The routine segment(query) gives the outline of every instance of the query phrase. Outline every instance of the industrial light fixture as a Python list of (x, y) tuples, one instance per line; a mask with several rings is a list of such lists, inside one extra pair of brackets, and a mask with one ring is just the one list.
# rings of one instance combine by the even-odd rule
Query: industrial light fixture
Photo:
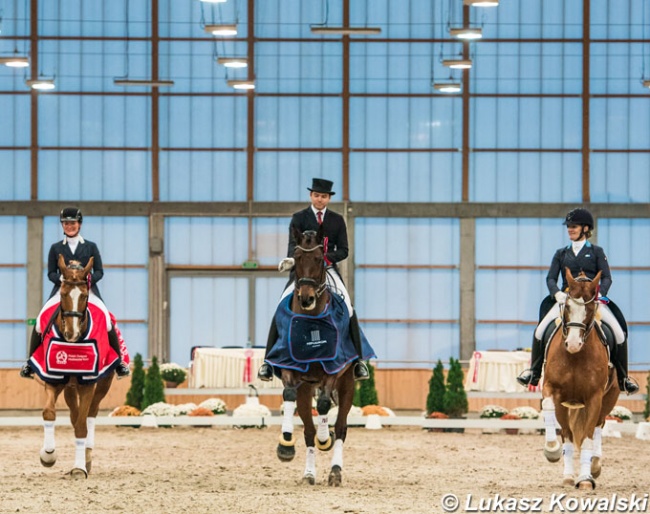
[(0, 64), (4, 65), (8, 67), (17, 68), (22, 68), (29, 67), (29, 57), (15, 54), (11, 56), (0, 57)]
[(470, 69), (472, 66), (472, 59), (446, 59), (442, 61), (442, 65), (453, 69)]
[(341, 26), (337, 27), (331, 26), (326, 26), (314, 25), (310, 27), (313, 34), (332, 35), (375, 35), (381, 33), (381, 28), (377, 27), (347, 27)]
[(229, 68), (244, 68), (248, 66), (247, 58), (241, 57), (217, 57), (217, 63)]
[(462, 88), (460, 83), (452, 82), (443, 82), (439, 83), (434, 83), (433, 86), (434, 89), (442, 93), (456, 93), (461, 92)]
[(472, 6), (477, 7), (495, 7), (499, 5), (499, 0), (464, 0), (464, 5)]
[(471, 40), (478, 39), (482, 38), (482, 28), (476, 28), (464, 27), (462, 28), (450, 28), (450, 35), (459, 39)]
[(31, 89), (42, 91), (46, 91), (55, 89), (55, 83), (53, 79), (38, 78), (40, 79), (33, 79), (24, 81)]
[(240, 90), (251, 90), (255, 89), (255, 82), (251, 80), (228, 80), (227, 83), (229, 87)]
[(204, 30), (206, 32), (216, 36), (232, 36), (237, 34), (237, 26), (234, 24), (222, 24), (216, 25), (205, 25)]
[(115, 78), (114, 81), (114, 85), (118, 86), (122, 86), (129, 87), (127, 86), (142, 87), (170, 87), (174, 85), (174, 81), (170, 80), (153, 80), (143, 79), (141, 80), (137, 79), (119, 78)]

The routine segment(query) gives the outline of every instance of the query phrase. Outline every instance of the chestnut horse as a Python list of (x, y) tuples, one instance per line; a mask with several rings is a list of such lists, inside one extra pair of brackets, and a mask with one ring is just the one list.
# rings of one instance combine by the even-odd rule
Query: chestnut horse
[[(598, 334), (599, 328), (597, 319), (600, 272), (590, 281), (582, 272), (575, 280), (567, 267), (566, 274), (569, 288), (566, 302), (562, 310), (559, 325), (549, 342), (544, 372), (543, 397), (542, 404), (546, 421), (553, 419), (553, 411), (561, 429), (562, 447), (557, 439), (554, 423), (546, 422), (546, 441), (544, 452), (548, 461), (555, 462), (564, 454), (564, 484), (587, 490), (593, 489), (601, 470), (601, 433), (606, 417), (616, 404), (619, 394), (615, 369), (609, 365), (608, 351)], [(574, 445), (580, 457), (579, 477), (574, 481), (574, 470), (573, 461)]]
[[(296, 407), (304, 426), (304, 438), (307, 449), (305, 469), (302, 482), (314, 485), (316, 476), (315, 455), (315, 444), (320, 450), (327, 451), (334, 447), (328, 482), (330, 486), (340, 486), (342, 481), (343, 446), (347, 433), (347, 417), (352, 405), (354, 390), (354, 382), (351, 363), (347, 363), (338, 373), (328, 375), (320, 362), (312, 362), (306, 372), (282, 368), (281, 375), (283, 386), (283, 413), (282, 432), (277, 449), (278, 458), (282, 461), (291, 461), (295, 455), (295, 440), (293, 436), (293, 418)], [(291, 311), (298, 314), (315, 316), (323, 312), (330, 301), (330, 293), (326, 285), (326, 270), (324, 262), (323, 232), (322, 224), (318, 231), (296, 232), (295, 267), (295, 289), (291, 303)], [(333, 401), (339, 405), (338, 413), (333, 434), (328, 428), (328, 413)], [(317, 408), (319, 425), (317, 431), (312, 416), (312, 400), (315, 394), (318, 389)]]
[[(112, 370), (93, 384), (81, 384), (76, 375), (70, 375), (65, 385), (45, 382), (46, 402), (42, 413), (45, 433), (43, 447), (40, 452), (40, 459), (43, 466), (48, 467), (53, 466), (57, 458), (54, 435), (54, 422), (56, 418), (56, 401), (62, 391), (70, 412), (70, 419), (75, 433), (75, 462), (70, 474), (73, 478), (86, 478), (91, 468), (94, 439), (95, 419), (99, 410), (100, 403), (108, 392), (112, 383), (114, 374)], [(88, 326), (88, 276), (93, 264), (92, 256), (86, 266), (82, 267), (78, 261), (72, 261), (66, 266), (62, 255), (59, 255), (58, 264), (62, 277), (60, 292), (60, 308), (52, 322), (66, 342), (75, 343), (86, 333)]]

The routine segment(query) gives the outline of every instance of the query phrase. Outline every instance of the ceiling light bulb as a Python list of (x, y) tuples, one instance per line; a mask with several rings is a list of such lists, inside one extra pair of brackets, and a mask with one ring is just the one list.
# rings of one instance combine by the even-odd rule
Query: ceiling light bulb
[(228, 24), (226, 25), (205, 25), (204, 30), (206, 32), (216, 36), (231, 36), (237, 34), (237, 26), (233, 24)]
[(25, 56), (13, 55), (14, 56), (0, 57), (0, 63), (8, 67), (18, 68), (22, 68), (29, 67), (29, 58)]
[(217, 57), (217, 63), (230, 68), (243, 68), (248, 67), (247, 58), (237, 57)]
[(473, 40), (482, 38), (482, 28), (476, 28), (465, 27), (461, 28), (450, 28), (450, 35), (459, 39)]
[(444, 82), (446, 83), (434, 83), (433, 88), (438, 91), (445, 93), (456, 93), (461, 92), (462, 88), (460, 83)]
[(28, 86), (35, 90), (44, 91), (52, 90), (56, 87), (53, 79), (46, 79), (40, 78), (42, 79), (28, 80), (25, 82)]
[(442, 61), (442, 65), (453, 69), (470, 69), (472, 66), (472, 61), (469, 59), (447, 59)]
[(227, 80), (227, 85), (235, 89), (244, 90), (251, 90), (255, 89), (255, 82), (247, 80)]

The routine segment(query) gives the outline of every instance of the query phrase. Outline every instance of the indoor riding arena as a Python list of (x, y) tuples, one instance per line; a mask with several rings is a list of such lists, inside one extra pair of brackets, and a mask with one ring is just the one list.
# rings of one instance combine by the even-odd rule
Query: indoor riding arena
[(0, 513), (243, 513), (650, 512), (647, 458), (650, 447), (650, 309), (650, 5), (644, 0), (124, 0), (110, 2), (0, 0), (0, 429)]

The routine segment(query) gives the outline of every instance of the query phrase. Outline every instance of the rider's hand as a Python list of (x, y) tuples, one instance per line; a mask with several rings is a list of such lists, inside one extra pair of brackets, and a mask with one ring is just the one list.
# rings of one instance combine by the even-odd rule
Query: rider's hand
[(567, 294), (561, 291), (558, 291), (554, 296), (555, 299), (558, 304), (563, 304), (565, 303), (567, 298)]
[(278, 269), (280, 272), (284, 272), (289, 271), (294, 267), (295, 263), (295, 259), (293, 258), (284, 258), (278, 265)]

